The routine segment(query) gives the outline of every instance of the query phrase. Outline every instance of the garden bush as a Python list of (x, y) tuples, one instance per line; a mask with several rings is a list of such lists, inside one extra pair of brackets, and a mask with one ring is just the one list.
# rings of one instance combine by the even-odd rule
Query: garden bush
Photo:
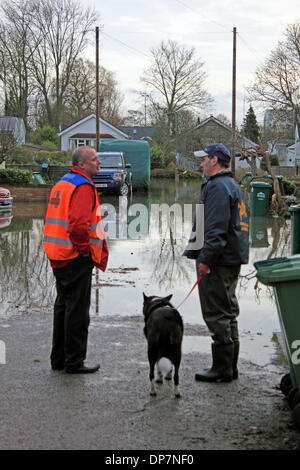
[(284, 190), (285, 195), (290, 195), (294, 194), (294, 193), (296, 189), (296, 184), (292, 181), (286, 178), (283, 178), (283, 182)]
[(156, 146), (152, 146), (150, 149), (151, 163), (151, 169), (158, 168), (164, 168), (165, 164), (165, 156), (163, 151), (160, 147)]
[(32, 178), (32, 172), (28, 170), (10, 169), (0, 169), (0, 183), (3, 184), (22, 185), (26, 185), (31, 184)]
[(29, 164), (27, 165), (41, 164), (47, 162), (51, 165), (65, 165), (70, 163), (71, 159), (72, 150), (64, 151), (55, 151), (37, 150), (25, 148), (19, 148), (13, 150), (10, 154), (7, 160), (7, 164), (16, 164), (20, 165)]

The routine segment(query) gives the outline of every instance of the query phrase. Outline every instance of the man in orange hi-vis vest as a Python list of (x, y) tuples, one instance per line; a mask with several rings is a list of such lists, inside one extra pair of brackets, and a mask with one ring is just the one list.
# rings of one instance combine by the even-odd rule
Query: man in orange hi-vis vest
[(108, 251), (105, 236), (98, 193), (92, 181), (92, 177), (99, 171), (100, 162), (95, 150), (89, 147), (77, 147), (72, 154), (72, 170), (61, 178), (52, 189), (44, 221), (44, 247), (51, 264), (56, 281), (57, 295), (54, 306), (53, 336), (51, 356), (50, 355), (52, 370), (64, 370), (69, 373), (93, 373), (99, 369), (100, 364), (90, 365), (83, 364), (86, 358), (89, 320), (92, 272), (94, 266), (105, 272), (108, 258)]

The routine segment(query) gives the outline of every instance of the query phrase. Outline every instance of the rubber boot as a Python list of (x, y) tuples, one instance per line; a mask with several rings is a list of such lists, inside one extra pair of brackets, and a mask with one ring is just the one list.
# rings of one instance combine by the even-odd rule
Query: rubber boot
[(237, 366), (239, 353), (240, 345), (239, 341), (234, 341), (233, 361), (232, 365), (233, 375), (233, 379), (238, 379), (238, 370)]
[(196, 381), (217, 382), (231, 382), (233, 378), (233, 371), (232, 367), (233, 365), (234, 347), (234, 343), (218, 344), (212, 343), (212, 353), (213, 363), (212, 368), (195, 374)]

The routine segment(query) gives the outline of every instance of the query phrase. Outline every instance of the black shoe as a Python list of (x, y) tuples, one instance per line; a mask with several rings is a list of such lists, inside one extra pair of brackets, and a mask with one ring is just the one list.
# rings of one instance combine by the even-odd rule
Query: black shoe
[(71, 368), (66, 368), (66, 373), (75, 374), (82, 374), (93, 373), (99, 370), (100, 366), (99, 364), (95, 364), (97, 365), (88, 366), (82, 365), (79, 367), (73, 369)]

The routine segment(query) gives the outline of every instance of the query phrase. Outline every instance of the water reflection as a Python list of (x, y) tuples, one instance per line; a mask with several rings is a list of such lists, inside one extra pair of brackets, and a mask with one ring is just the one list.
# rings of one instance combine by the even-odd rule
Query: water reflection
[[(158, 180), (151, 183), (150, 193), (133, 193), (132, 199), (128, 198), (128, 206), (125, 211), (127, 220), (123, 220), (120, 209), (123, 205), (116, 196), (101, 196), (102, 204), (114, 209), (108, 212), (105, 223), (111, 235), (108, 240), (110, 255), (108, 270), (104, 273), (94, 269), (92, 294), (91, 315), (141, 315), (143, 290), (147, 295), (164, 295), (172, 293), (175, 306), (181, 303), (196, 280), (194, 262), (181, 256), (190, 232), (193, 214), (186, 211), (184, 205), (197, 203), (200, 187), (199, 182), (182, 181), (176, 182)], [(1, 274), (0, 297), (0, 313), (2, 317), (44, 308), (51, 313), (55, 294), (55, 286), (52, 271), (43, 249), (42, 237), (45, 206), (14, 203), (13, 212), (8, 218), (10, 223), (0, 229), (0, 264)], [(276, 310), (271, 289), (257, 284), (253, 262), (273, 257), (290, 255), (290, 221), (279, 218), (251, 218), (250, 225), (251, 250), (249, 264), (242, 267), (241, 275), (237, 292), (239, 296), (241, 309), (240, 322), (241, 333), (250, 342), (254, 344), (272, 336), (274, 329), (278, 328)], [(195, 290), (180, 309), (186, 323), (203, 324), (200, 312), (198, 296)], [(134, 205), (147, 208), (147, 229), (137, 230), (138, 236), (134, 237), (127, 227), (139, 218), (139, 211), (129, 212)], [(170, 224), (166, 224), (163, 217), (154, 217), (153, 206), (162, 203), (170, 205), (176, 203), (182, 210), (173, 212), (170, 217)]]
[(4, 211), (2, 211), (0, 213), (0, 230), (2, 230), (10, 225), (13, 216), (12, 215), (12, 209)]
[(1, 271), (0, 300), (1, 304), (0, 311), (1, 316), (8, 316), (25, 312), (47, 305), (53, 296), (53, 282), (52, 273), (48, 266), (48, 262), (43, 249), (42, 238), (43, 220), (27, 216), (14, 215), (15, 208), (17, 214), (21, 208), (15, 204), (9, 225), (0, 230), (0, 267)]

